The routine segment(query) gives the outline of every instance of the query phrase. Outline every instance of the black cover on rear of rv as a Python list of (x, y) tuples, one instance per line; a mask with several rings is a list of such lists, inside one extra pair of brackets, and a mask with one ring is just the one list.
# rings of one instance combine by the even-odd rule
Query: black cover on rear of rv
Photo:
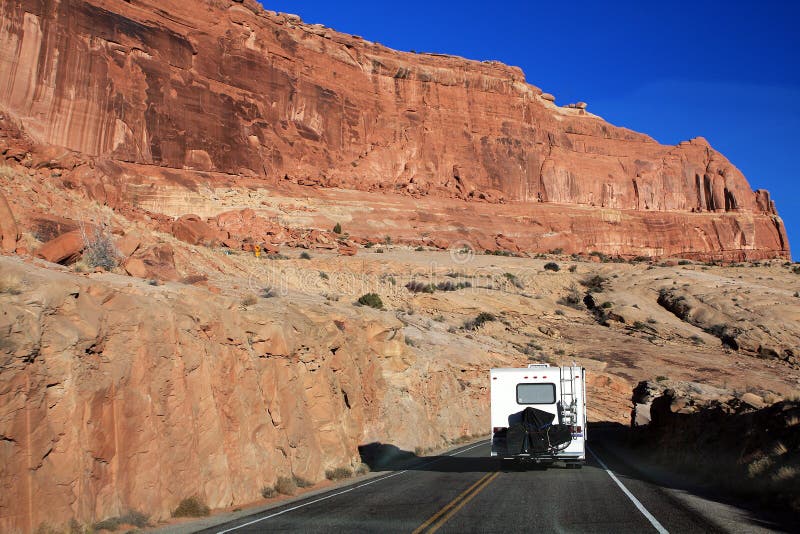
[(510, 425), (505, 436), (507, 454), (511, 455), (524, 454), (539, 454), (555, 452), (566, 447), (571, 440), (571, 433), (568, 426), (559, 424), (553, 425), (552, 423), (555, 418), (554, 414), (528, 406), (522, 411), (509, 417), (509, 422), (518, 421)]
[(522, 413), (522, 423), (530, 430), (541, 430), (552, 424), (553, 420), (555, 419), (555, 415), (551, 413), (531, 407), (526, 407)]

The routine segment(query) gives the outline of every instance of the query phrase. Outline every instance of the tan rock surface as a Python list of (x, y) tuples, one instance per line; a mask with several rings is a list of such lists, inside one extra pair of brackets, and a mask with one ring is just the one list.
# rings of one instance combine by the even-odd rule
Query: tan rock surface
[(11, 209), (4, 195), (0, 191), (0, 252), (7, 254), (13, 253), (16, 249), (16, 246), (19, 233), (15, 218)]

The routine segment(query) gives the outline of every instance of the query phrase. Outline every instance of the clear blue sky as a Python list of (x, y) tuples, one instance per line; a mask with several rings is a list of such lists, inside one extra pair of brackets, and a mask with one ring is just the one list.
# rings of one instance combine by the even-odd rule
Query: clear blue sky
[(528, 82), (556, 95), (558, 104), (586, 100), (590, 110), (612, 123), (649, 134), (662, 143), (672, 144), (702, 135), (744, 173), (753, 188), (768, 188), (786, 225), (794, 259), (800, 259), (800, 149), (800, 1), (673, 1), (669, 2), (629, 1), (468, 1), (458, 2), (407, 0), (395, 2), (361, 1), (340, 2), (312, 0), (299, 2), (263, 0), (266, 9), (298, 14), (308, 23), (318, 23), (398, 49), (447, 53), (478, 60), (497, 60), (523, 68)]

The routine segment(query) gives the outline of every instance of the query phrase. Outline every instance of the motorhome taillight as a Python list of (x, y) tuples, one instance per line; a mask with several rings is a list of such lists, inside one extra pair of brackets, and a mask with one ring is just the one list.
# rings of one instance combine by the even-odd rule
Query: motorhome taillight
[(507, 427), (493, 427), (493, 433), (496, 433), (507, 430)]

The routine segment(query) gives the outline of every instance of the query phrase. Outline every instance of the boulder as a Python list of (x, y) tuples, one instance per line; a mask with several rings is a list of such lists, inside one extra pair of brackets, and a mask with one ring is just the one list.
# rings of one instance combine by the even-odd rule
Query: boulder
[(36, 251), (36, 256), (53, 263), (63, 263), (67, 264), (72, 263), (77, 260), (85, 247), (85, 243), (82, 234), (80, 230), (73, 230), (57, 237), (51, 240), (46, 243)]
[(211, 243), (219, 238), (219, 234), (217, 230), (202, 220), (199, 216), (190, 214), (179, 217), (172, 225), (171, 233), (178, 239), (187, 243), (194, 245)]
[(553, 94), (547, 93), (541, 93), (540, 98), (546, 101), (553, 102), (555, 102), (555, 97)]
[(141, 244), (141, 240), (136, 234), (128, 233), (116, 241), (116, 246), (122, 257), (126, 258), (134, 254)]

